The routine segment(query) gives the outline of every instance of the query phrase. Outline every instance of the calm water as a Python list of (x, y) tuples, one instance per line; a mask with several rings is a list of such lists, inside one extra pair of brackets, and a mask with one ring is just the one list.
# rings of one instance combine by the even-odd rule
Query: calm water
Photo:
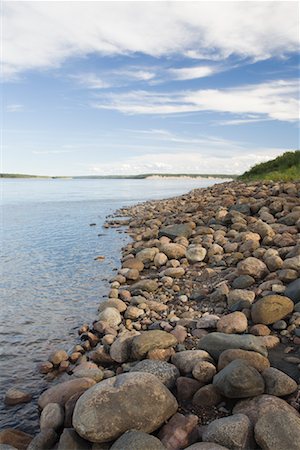
[[(98, 304), (108, 290), (108, 282), (119, 265), (120, 249), (128, 239), (126, 234), (102, 228), (106, 216), (123, 206), (150, 199), (165, 198), (185, 193), (194, 188), (215, 184), (216, 180), (165, 179), (161, 180), (1, 180), (2, 203), (1, 220), (1, 285), (0, 311), (1, 316), (0, 333), (0, 416), (1, 428), (16, 427), (28, 432), (36, 432), (38, 424), (37, 408), (35, 401), (41, 391), (46, 387), (46, 383), (36, 369), (38, 363), (45, 360), (52, 351), (58, 348), (71, 349), (77, 337), (77, 327), (86, 322), (91, 323), (95, 318)], [(5, 408), (3, 404), (4, 393), (11, 387), (21, 388), (34, 393), (34, 400), (28, 404)], [(105, 255), (105, 262), (94, 261), (97, 255)], [(98, 224), (91, 228), (90, 223)]]

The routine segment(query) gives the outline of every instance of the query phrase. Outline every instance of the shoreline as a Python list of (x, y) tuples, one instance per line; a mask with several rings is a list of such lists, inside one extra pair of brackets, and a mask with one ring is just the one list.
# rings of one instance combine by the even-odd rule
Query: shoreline
[[(240, 438), (253, 440), (253, 419), (242, 398), (254, 397), (257, 409), (263, 401), (264, 412), (271, 410), (275, 413), (285, 407), (291, 424), (299, 410), (298, 387), (291, 377), (268, 367), (276, 367), (276, 348), (283, 346), (284, 369), (299, 382), (299, 355), (300, 297), (295, 304), (285, 295), (286, 287), (299, 279), (300, 266), (298, 233), (300, 225), (299, 183), (245, 183), (233, 181), (193, 190), (187, 194), (163, 200), (153, 200), (116, 211), (115, 217), (124, 216), (131, 218), (109, 220), (106, 227), (126, 226), (132, 241), (122, 249), (122, 267), (112, 281), (107, 300), (101, 302), (98, 320), (91, 326), (83, 325), (79, 331), (82, 345), (76, 344), (71, 355), (60, 349), (41, 368), (42, 373), (64, 372), (61, 381), (40, 396), (39, 405), (43, 411), (51, 403), (56, 403), (56, 417), (60, 417), (48, 433), (49, 425), (42, 412), (41, 431), (27, 448), (33, 449), (36, 442), (58, 442), (78, 442), (83, 449), (121, 448), (111, 446), (126, 429), (140, 429), (148, 434), (134, 437), (134, 443), (142, 439), (150, 445), (151, 438), (156, 439), (156, 448), (186, 448), (196, 442), (217, 442), (213, 429), (233, 421), (246, 432), (239, 430)], [(134, 401), (141, 391), (151, 391), (143, 407), (129, 425), (110, 426), (110, 435), (100, 429), (95, 437), (84, 420), (86, 411), (98, 415), (88, 397), (106, 393), (107, 403), (114, 389), (122, 399), (121, 408), (122, 412), (135, 410)], [(234, 396), (230, 390), (230, 377), (237, 373), (255, 381), (246, 396), (244, 384)], [(159, 424), (149, 409), (155, 396), (155, 388), (165, 399), (165, 404), (156, 404), (161, 417)], [(281, 313), (272, 323), (272, 298), (269, 305), (257, 307), (269, 297), (276, 297), (273, 302), (282, 302)], [(265, 434), (255, 431), (256, 444), (262, 445)], [(278, 439), (289, 439), (286, 435), (277, 436), (274, 425), (271, 433)], [(115, 413), (113, 404), (106, 405), (112, 419)], [(272, 380), (281, 390), (273, 391), (268, 387)], [(297, 442), (298, 435), (296, 418), (293, 441)], [(91, 442), (111, 442), (105, 448)], [(259, 412), (255, 429), (262, 427)], [(151, 424), (151, 431), (142, 419), (144, 415)], [(223, 448), (227, 443), (223, 430)], [(262, 398), (264, 393), (273, 398)], [(120, 386), (112, 384), (117, 379)]]

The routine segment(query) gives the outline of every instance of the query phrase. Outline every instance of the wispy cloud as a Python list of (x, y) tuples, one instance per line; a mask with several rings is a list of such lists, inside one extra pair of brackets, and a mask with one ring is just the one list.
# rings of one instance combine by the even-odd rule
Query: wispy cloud
[(111, 84), (106, 81), (105, 81), (95, 73), (80, 73), (82, 74), (71, 75), (70, 78), (74, 79), (78, 84), (88, 88), (91, 89), (105, 89), (111, 87)]
[(21, 112), (24, 110), (24, 106), (23, 104), (19, 104), (15, 103), (16, 104), (8, 104), (6, 107), (6, 112), (12, 113)]
[(188, 67), (169, 69), (169, 73), (172, 78), (179, 80), (188, 80), (201, 78), (210, 76), (217, 72), (217, 69), (213, 67), (209, 66), (196, 66), (194, 67)]
[(209, 60), (222, 60), (234, 54), (243, 59), (248, 57), (255, 61), (288, 54), (298, 50), (298, 2), (179, 2), (118, 2), (58, 2), (54, 5), (50, 2), (3, 2), (3, 70), (8, 78), (26, 70), (57, 67), (70, 57), (84, 57), (91, 54), (110, 55), (126, 55), (140, 53), (157, 57), (177, 55), (184, 55), (194, 59), (203, 57)]
[(299, 85), (297, 80), (281, 80), (224, 89), (211, 89), (168, 92), (133, 91), (126, 93), (119, 94), (110, 93), (106, 96), (102, 96), (100, 101), (93, 102), (91, 106), (96, 108), (116, 110), (126, 114), (168, 114), (209, 111), (238, 114), (255, 114), (263, 118), (268, 118), (274, 120), (293, 122), (298, 120), (299, 106)]

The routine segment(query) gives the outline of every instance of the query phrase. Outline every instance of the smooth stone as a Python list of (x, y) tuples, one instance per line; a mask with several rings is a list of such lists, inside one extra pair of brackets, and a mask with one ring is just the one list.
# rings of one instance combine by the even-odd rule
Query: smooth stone
[(235, 360), (230, 363), (216, 375), (213, 380), (213, 384), (218, 388), (222, 395), (228, 398), (241, 398), (257, 396), (264, 393), (265, 386), (264, 379), (256, 369), (243, 361), (244, 360)]
[(56, 385), (50, 388), (41, 394), (38, 400), (38, 406), (43, 410), (47, 404), (52, 403), (58, 403), (63, 406), (64, 406), (68, 399), (72, 396), (79, 391), (86, 390), (93, 386), (96, 382), (89, 378), (81, 378), (77, 379), (73, 379)]
[(48, 403), (43, 410), (40, 417), (40, 428), (41, 430), (46, 429), (53, 428), (51, 429), (58, 430), (64, 423), (64, 409), (60, 404), (56, 403)]
[(99, 369), (95, 364), (96, 367), (93, 367), (94, 365), (91, 367), (86, 364), (90, 363), (84, 363), (75, 367), (74, 371), (73, 372), (73, 377), (78, 378), (90, 378), (98, 382), (102, 380), (104, 376), (103, 370)]
[(115, 441), (110, 450), (164, 450), (166, 449), (160, 440), (156, 437), (146, 433), (139, 431), (131, 430), (126, 432), (120, 437)]
[(300, 302), (300, 278), (298, 278), (290, 283), (287, 287), (284, 293), (285, 296), (289, 298), (295, 303), (296, 303)]
[(99, 303), (98, 311), (101, 312), (107, 308), (107, 307), (111, 307), (117, 309), (120, 313), (126, 311), (127, 307), (126, 303), (123, 301), (117, 298), (111, 298), (103, 302), (102, 300), (100, 304)]
[(247, 317), (241, 312), (233, 312), (233, 313), (226, 315), (222, 316), (218, 322), (217, 323), (217, 330), (218, 332), (230, 334), (241, 333), (245, 332), (247, 330), (248, 324)]
[(112, 344), (110, 348), (110, 357), (115, 361), (119, 363), (123, 363), (126, 362), (130, 359), (131, 351), (131, 346), (133, 338), (141, 333), (137, 332), (139, 331), (126, 331), (120, 334), (117, 338)]
[(52, 449), (52, 448), (57, 441), (58, 440), (58, 436), (54, 430), (49, 428), (41, 431), (36, 435), (30, 443), (27, 448), (27, 450), (45, 450)]
[(231, 416), (217, 419), (210, 423), (204, 431), (202, 437), (202, 441), (213, 442), (225, 446), (233, 450), (248, 450), (253, 444), (251, 423), (248, 417), (243, 414), (236, 414)]
[(255, 294), (253, 291), (244, 289), (234, 289), (229, 292), (227, 296), (227, 303), (229, 307), (230, 308), (234, 306), (236, 304), (240, 302), (244, 302), (245, 305), (251, 305), (253, 302), (255, 298)]
[(166, 254), (169, 259), (176, 259), (178, 260), (186, 256), (186, 249), (183, 245), (172, 243), (167, 243), (169, 244), (165, 244), (161, 245), (160, 250), (162, 253)]
[(101, 365), (105, 365), (104, 366), (113, 364), (114, 362), (110, 355), (105, 350), (105, 349), (104, 345), (98, 345), (95, 350), (89, 353), (89, 358), (94, 362)]
[(57, 350), (50, 355), (49, 360), (52, 364), (56, 366), (58, 365), (63, 361), (69, 360), (68, 359), (68, 355), (66, 351), (64, 350)]
[(205, 407), (212, 407), (218, 405), (222, 400), (222, 396), (219, 390), (215, 385), (211, 384), (207, 384), (207, 385), (200, 387), (195, 393), (192, 400), (192, 404), (197, 407), (197, 406), (202, 408)]
[(225, 447), (221, 445), (211, 442), (197, 442), (188, 447), (185, 448), (185, 450), (229, 450), (228, 447)]
[(207, 250), (203, 247), (201, 245), (193, 244), (195, 245), (190, 245), (187, 249), (186, 253), (186, 257), (191, 264), (195, 264), (195, 263), (203, 261), (205, 259), (207, 252)]
[(218, 362), (218, 371), (221, 371), (225, 367), (231, 362), (237, 359), (240, 359), (245, 361), (250, 365), (260, 372), (262, 372), (266, 369), (270, 367), (270, 363), (268, 359), (259, 353), (257, 352), (250, 351), (239, 349), (228, 349), (221, 353)]
[(150, 279), (143, 279), (145, 280), (141, 280), (135, 283), (130, 286), (130, 291), (139, 291), (154, 292), (158, 289), (158, 285), (157, 281)]
[(219, 316), (213, 314), (209, 314), (209, 315), (203, 317), (197, 320), (196, 327), (199, 329), (205, 329), (216, 328), (217, 326), (218, 321), (220, 320)]
[(208, 352), (213, 358), (217, 360), (223, 351), (229, 349), (240, 349), (258, 352), (264, 356), (268, 355), (266, 347), (261, 342), (260, 338), (249, 334), (241, 335), (221, 333), (217, 332), (213, 332), (201, 338), (198, 344), (198, 348), (202, 349)]
[(195, 379), (204, 384), (208, 383), (212, 380), (216, 373), (216, 368), (211, 362), (205, 361), (201, 361), (197, 362), (193, 369), (192, 374)]
[(121, 323), (122, 319), (120, 313), (116, 308), (112, 307), (107, 307), (99, 313), (99, 321), (103, 321), (108, 323), (111, 327), (116, 328)]
[(4, 403), (9, 406), (15, 405), (23, 403), (27, 403), (31, 401), (32, 397), (32, 394), (26, 392), (18, 389), (12, 388), (6, 392), (4, 400)]
[(165, 277), (166, 276), (173, 278), (178, 278), (182, 277), (185, 273), (185, 269), (182, 267), (178, 267), (174, 268), (169, 268), (163, 271)]
[(262, 261), (254, 257), (249, 257), (237, 263), (237, 268), (239, 275), (249, 275), (256, 279), (260, 279), (264, 277), (268, 272), (268, 270), (266, 264)]
[(192, 235), (193, 229), (192, 225), (188, 223), (184, 223), (186, 224), (181, 224), (169, 225), (161, 228), (158, 233), (158, 237), (166, 236), (173, 240), (177, 237), (181, 237), (182, 236), (186, 238), (188, 238)]
[(177, 394), (177, 398), (179, 402), (185, 402), (190, 401), (193, 397), (194, 394), (200, 389), (201, 385), (198, 381), (192, 378), (186, 377), (178, 377), (176, 381)]
[(267, 325), (274, 323), (282, 319), (292, 312), (294, 307), (294, 303), (288, 297), (276, 295), (269, 295), (262, 298), (252, 305), (251, 312), (251, 316), (254, 323), (261, 323)]
[(239, 289), (245, 289), (251, 286), (255, 283), (255, 279), (249, 275), (240, 275), (239, 277), (235, 278), (235, 279), (232, 284), (232, 287), (234, 290)]
[(166, 264), (168, 260), (168, 258), (164, 253), (160, 252), (156, 254), (153, 263), (154, 261), (154, 265), (158, 268)]
[(139, 272), (143, 271), (144, 267), (144, 265), (142, 261), (135, 258), (130, 258), (122, 263), (122, 267), (125, 268), (134, 269), (139, 271)]
[(14, 447), (8, 444), (1, 444), (0, 442), (0, 450), (19, 450), (17, 449), (15, 448), (17, 447)]
[(102, 381), (91, 388), (80, 397), (76, 404), (73, 416), (73, 425), (78, 434), (82, 437), (92, 442), (107, 442), (117, 439), (126, 431), (133, 429), (150, 433), (157, 429), (177, 411), (178, 405), (176, 399), (164, 385), (152, 374), (140, 372), (136, 373), (132, 372), (116, 376)]
[(279, 396), (277, 397), (285, 396), (291, 394), (297, 390), (298, 385), (293, 379), (283, 372), (273, 367), (265, 369), (262, 373), (265, 383), (265, 393), (270, 395)]
[(155, 255), (159, 252), (158, 248), (154, 247), (150, 248), (145, 248), (139, 251), (136, 255), (136, 259), (141, 262), (144, 263), (152, 262), (154, 259)]
[(180, 449), (184, 448), (188, 445), (197, 440), (198, 436), (197, 423), (198, 425), (198, 416), (191, 414), (185, 416), (177, 412), (174, 416), (172, 416), (168, 423), (163, 426), (159, 432), (158, 436), (161, 441), (167, 449)]
[(177, 343), (177, 339), (171, 334), (164, 331), (158, 330), (150, 330), (152, 331), (147, 331), (143, 333), (138, 336), (134, 337), (131, 348), (133, 359), (141, 359), (146, 356), (149, 351), (158, 348), (163, 349), (175, 346)]
[(255, 426), (254, 433), (255, 431), (255, 439), (262, 450), (299, 450), (300, 436), (300, 419), (290, 412), (274, 411), (270, 411), (260, 416)]
[(212, 362), (212, 358), (208, 352), (201, 350), (185, 350), (187, 351), (178, 352), (174, 354), (171, 358), (171, 362), (177, 367), (182, 374), (190, 374), (193, 370), (196, 364), (200, 361), (207, 361)]
[(20, 430), (11, 428), (7, 428), (0, 431), (0, 444), (4, 444), (9, 445), (18, 449), (19, 450), (26, 450), (33, 438), (33, 436)]
[(146, 359), (137, 363), (129, 372), (144, 372), (152, 374), (156, 376), (167, 388), (171, 389), (175, 384), (176, 380), (180, 375), (178, 370), (176, 366), (167, 362), (163, 361)]
[(60, 438), (58, 445), (57, 450), (89, 450), (91, 447), (91, 443), (81, 438), (76, 432), (73, 428), (65, 428)]

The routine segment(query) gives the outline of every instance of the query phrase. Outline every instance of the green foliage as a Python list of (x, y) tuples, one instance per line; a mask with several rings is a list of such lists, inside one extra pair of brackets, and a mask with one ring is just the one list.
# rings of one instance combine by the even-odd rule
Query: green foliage
[(264, 180), (281, 181), (285, 181), (300, 180), (300, 150), (293, 151), (286, 152), (282, 155), (273, 160), (262, 163), (256, 165), (239, 177), (239, 179), (247, 181)]

